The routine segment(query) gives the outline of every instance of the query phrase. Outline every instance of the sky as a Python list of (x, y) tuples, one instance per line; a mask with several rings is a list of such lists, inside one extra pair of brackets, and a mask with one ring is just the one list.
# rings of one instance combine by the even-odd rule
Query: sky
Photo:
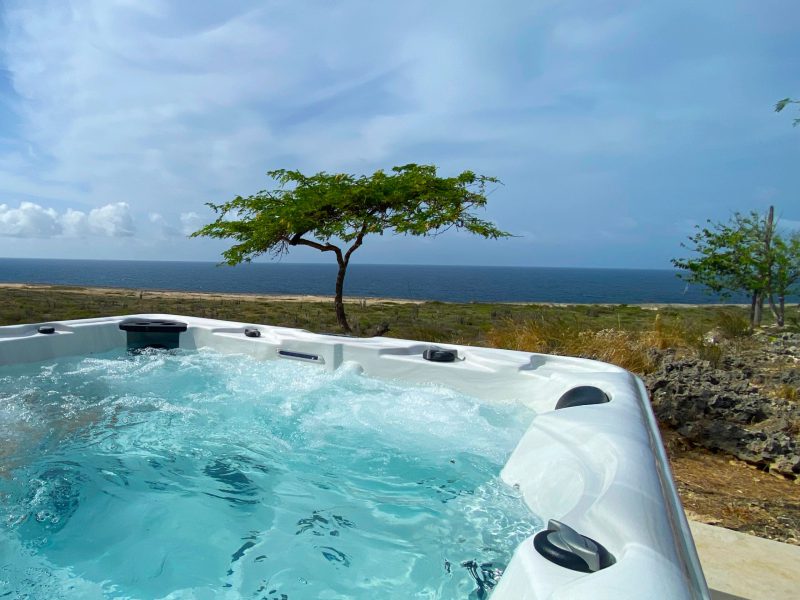
[[(279, 168), (364, 174), (408, 163), (435, 164), (443, 176), (469, 170), (500, 178), (482, 215), (516, 237), (492, 242), (456, 232), (425, 239), (390, 235), (369, 237), (352, 261), (364, 263), (455, 264), (572, 267), (668, 268), (695, 225), (774, 205), (786, 228), (800, 228), (800, 129), (791, 125), (800, 110), (773, 111), (777, 99), (800, 96), (800, 5), (794, 0), (761, 2), (726, 0), (653, 2), (524, 0), (456, 2), (163, 0), (1, 0), (0, 5), (0, 257), (132, 259), (217, 261), (226, 245), (220, 240), (189, 239), (186, 234), (215, 218), (205, 202), (221, 202), (271, 187), (266, 171)], [(331, 256), (298, 247), (283, 261), (326, 262)]]

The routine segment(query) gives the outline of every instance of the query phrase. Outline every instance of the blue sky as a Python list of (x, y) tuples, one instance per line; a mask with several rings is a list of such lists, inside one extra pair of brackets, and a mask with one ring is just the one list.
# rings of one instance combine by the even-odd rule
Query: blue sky
[[(453, 232), (431, 240), (386, 236), (369, 239), (354, 257), (357, 262), (394, 263), (666, 268), (695, 224), (774, 204), (787, 227), (800, 227), (800, 128), (792, 128), (793, 114), (772, 112), (777, 99), (800, 95), (800, 4), (793, 0), (766, 3), (729, 1), (613, 2), (592, 1), (424, 2), (314, 1), (2, 0), (0, 28), (0, 256), (197, 260), (218, 260), (222, 242), (186, 238), (185, 234), (213, 217), (203, 203), (249, 194), (269, 186), (265, 172), (276, 167), (363, 173), (410, 162), (437, 164), (445, 175), (468, 169), (500, 178), (505, 184), (492, 193), (486, 216), (519, 237), (486, 242)], [(322, 262), (330, 257), (301, 248), (284, 260)]]

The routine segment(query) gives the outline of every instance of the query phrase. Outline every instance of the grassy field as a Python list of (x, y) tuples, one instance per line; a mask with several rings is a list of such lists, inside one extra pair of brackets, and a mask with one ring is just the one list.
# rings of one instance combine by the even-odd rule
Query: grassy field
[[(746, 334), (746, 309), (738, 306), (660, 306), (458, 303), (355, 300), (347, 303), (348, 314), (355, 333), (369, 336), (381, 323), (390, 326), (387, 336), (436, 342), (488, 346), (590, 357), (612, 362), (637, 372), (646, 372), (652, 365), (646, 351), (650, 348), (682, 347), (701, 353), (705, 351), (703, 333), (715, 328), (723, 330), (728, 338)], [(301, 328), (316, 332), (338, 332), (331, 301), (244, 296), (48, 286), (0, 286), (0, 325), (141, 313), (167, 313)]]

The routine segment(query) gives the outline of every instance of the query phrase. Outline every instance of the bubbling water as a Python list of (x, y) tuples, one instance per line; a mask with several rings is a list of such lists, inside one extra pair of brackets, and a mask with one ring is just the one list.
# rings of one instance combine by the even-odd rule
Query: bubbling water
[(497, 479), (499, 470), (534, 415), (516, 404), (486, 404), (444, 387), (401, 384), (369, 378), (345, 367), (333, 372), (291, 361), (258, 361), (245, 356), (177, 350), (97, 355), (0, 368), (0, 591), (9, 590), (12, 598), (265, 598), (270, 600), (316, 598), (483, 598), (519, 543), (542, 526), (516, 493)]

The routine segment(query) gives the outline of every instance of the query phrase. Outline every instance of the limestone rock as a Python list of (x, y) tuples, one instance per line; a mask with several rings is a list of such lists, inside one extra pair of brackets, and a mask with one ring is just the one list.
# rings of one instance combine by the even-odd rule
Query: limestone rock
[(796, 365), (800, 334), (783, 333), (760, 339), (756, 348), (743, 353), (727, 348), (718, 366), (697, 358), (680, 358), (668, 351), (662, 355), (657, 369), (645, 377), (655, 412), (660, 421), (669, 425), (696, 444), (715, 450), (720, 450), (769, 470), (793, 477), (800, 476), (800, 401), (773, 397), (766, 390), (777, 385), (800, 386), (800, 369)]

